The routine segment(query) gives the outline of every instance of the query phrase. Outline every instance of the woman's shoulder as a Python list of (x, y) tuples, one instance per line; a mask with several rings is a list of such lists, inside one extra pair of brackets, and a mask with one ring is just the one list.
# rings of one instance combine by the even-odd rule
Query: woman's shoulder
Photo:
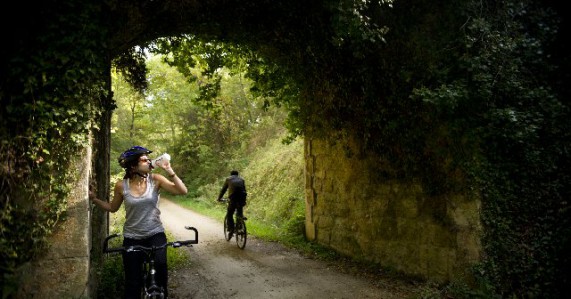
[(150, 178), (153, 182), (161, 184), (160, 183), (161, 181), (167, 178), (165, 178), (165, 177), (159, 174), (153, 173), (151, 173), (150, 176)]
[(122, 190), (124, 185), (124, 179), (123, 179), (116, 181), (115, 186), (115, 188), (118, 188)]

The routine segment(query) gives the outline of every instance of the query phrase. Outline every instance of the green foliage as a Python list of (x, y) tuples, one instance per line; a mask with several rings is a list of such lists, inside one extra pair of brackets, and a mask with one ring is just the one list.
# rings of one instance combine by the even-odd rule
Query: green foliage
[(186, 111), (192, 104), (191, 98), (198, 96), (196, 87), (189, 84), (179, 72), (163, 64), (158, 57), (153, 57), (146, 61), (149, 69), (147, 78), (148, 86), (142, 93), (135, 90), (120, 73), (113, 73), (114, 98), (118, 107), (114, 112), (112, 120), (112, 147), (111, 160), (112, 173), (118, 173), (122, 170), (115, 161), (122, 152), (133, 145), (142, 145), (152, 150), (156, 156), (171, 149), (185, 128), (179, 124), (184, 121)]
[(252, 162), (244, 169), (244, 175), (247, 180), (249, 192), (248, 199), (249, 205), (248, 212), (250, 216), (272, 226), (291, 229), (291, 231), (283, 230), (280, 234), (299, 233), (299, 224), (300, 218), (304, 223), (305, 217), (304, 183), (303, 160), (303, 142), (299, 140), (287, 145), (281, 143), (280, 136), (276, 136), (265, 146), (254, 152), (251, 158)]
[(113, 61), (114, 66), (122, 75), (125, 81), (129, 83), (130, 86), (140, 93), (144, 92), (148, 86), (148, 82), (146, 77), (147, 73), (146, 56), (144, 52), (144, 48), (136, 47), (138, 48), (132, 48), (116, 57)]
[(123, 276), (124, 278), (122, 259), (121, 255), (112, 255), (105, 259), (105, 260), (98, 271), (98, 277), (100, 278), (98, 286), (97, 298), (100, 299), (124, 298), (124, 283)]
[(468, 155), (472, 160), (464, 160), (462, 164), (482, 196), (482, 221), (485, 227), (483, 242), (485, 258), (477, 275), (488, 281), (500, 295), (527, 298), (559, 298), (569, 280), (563, 269), (570, 266), (568, 254), (570, 243), (569, 203), (566, 199), (571, 181), (569, 175), (569, 153), (564, 149), (571, 139), (568, 120), (570, 108), (562, 102), (553, 82), (548, 80), (556, 68), (543, 53), (549, 50), (558, 32), (557, 18), (552, 10), (531, 1), (510, 1), (505, 3), (473, 8), (474, 17), (465, 27), (465, 54), (459, 59), (458, 68), (442, 79), (442, 85), (431, 90), (419, 88), (415, 95), (434, 106), (438, 114), (454, 131), (455, 139), (468, 138), (468, 144), (474, 145)]

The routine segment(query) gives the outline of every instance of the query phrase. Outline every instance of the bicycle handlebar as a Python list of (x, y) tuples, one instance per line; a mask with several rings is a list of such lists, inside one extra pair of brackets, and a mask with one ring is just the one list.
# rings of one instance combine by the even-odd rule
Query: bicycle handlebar
[(185, 226), (185, 229), (194, 231), (195, 235), (195, 239), (191, 240), (179, 241), (168, 242), (163, 245), (157, 246), (147, 247), (139, 245), (136, 245), (125, 247), (109, 248), (108, 245), (109, 240), (119, 236), (119, 234), (114, 234), (109, 236), (105, 238), (103, 246), (103, 253), (128, 252), (143, 251), (147, 252), (149, 251), (153, 251), (171, 246), (174, 248), (177, 248), (183, 246), (188, 246), (194, 244), (198, 244), (198, 232), (196, 228), (188, 226)]

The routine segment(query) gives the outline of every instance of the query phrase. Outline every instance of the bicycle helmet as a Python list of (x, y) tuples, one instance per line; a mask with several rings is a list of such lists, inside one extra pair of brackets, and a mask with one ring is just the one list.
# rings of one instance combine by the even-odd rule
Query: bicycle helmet
[(152, 151), (140, 146), (133, 146), (121, 154), (119, 158), (118, 157), (118, 161), (121, 167), (127, 169), (129, 166), (130, 162), (134, 161), (138, 159), (140, 155), (153, 153), (152, 152)]

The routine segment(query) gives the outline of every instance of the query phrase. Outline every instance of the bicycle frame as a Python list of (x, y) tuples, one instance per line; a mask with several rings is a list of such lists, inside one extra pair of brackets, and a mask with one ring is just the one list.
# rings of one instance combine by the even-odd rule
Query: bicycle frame
[(192, 244), (198, 244), (198, 232), (196, 228), (185, 225), (185, 229), (194, 231), (195, 238), (191, 240), (168, 242), (160, 246), (154, 246), (148, 247), (137, 245), (126, 247), (109, 248), (108, 246), (109, 240), (119, 236), (119, 234), (114, 234), (105, 238), (103, 248), (103, 253), (123, 253), (142, 252), (146, 254), (146, 257), (144, 261), (143, 286), (143, 298), (151, 298), (160, 299), (164, 298), (164, 289), (157, 285), (155, 275), (156, 275), (155, 264), (155, 252), (161, 249), (168, 247), (177, 248), (183, 246), (187, 246), (192, 247)]

